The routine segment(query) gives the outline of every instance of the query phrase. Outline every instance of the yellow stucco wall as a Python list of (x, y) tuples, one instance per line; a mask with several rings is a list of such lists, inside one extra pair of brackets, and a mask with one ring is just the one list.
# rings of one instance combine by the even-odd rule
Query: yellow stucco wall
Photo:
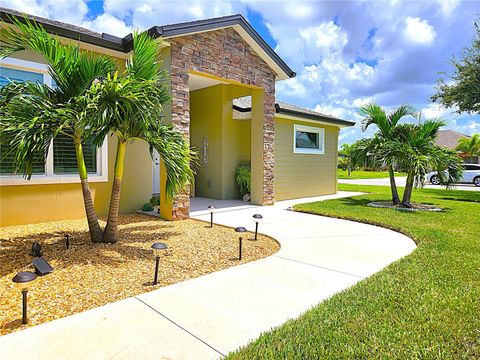
[[(0, 186), (0, 226), (4, 226), (60, 220), (85, 218), (85, 214), (80, 183), (68, 184), (26, 185)], [(144, 203), (150, 199), (152, 187), (151, 161), (146, 144), (139, 142), (128, 144), (126, 154), (124, 175), (120, 205), (120, 213), (127, 213), (132, 212), (140, 208)], [(109, 140), (108, 182), (102, 182), (90, 183), (94, 205), (99, 215), (107, 215), (111, 190), (116, 147), (116, 142), (112, 136)]]
[[(192, 147), (198, 152), (200, 166), (197, 170), (195, 186), (195, 196), (219, 199), (236, 199), (240, 197), (239, 190), (235, 180), (235, 171), (239, 164), (250, 162), (250, 120), (233, 120), (231, 97), (242, 93), (232, 85), (222, 84), (190, 92), (190, 110), (191, 118), (190, 139)], [(203, 165), (203, 140), (206, 136), (208, 143), (208, 163)]]
[[(287, 119), (275, 116), (275, 178), (274, 182), (275, 196), (276, 201), (305, 197), (336, 193), (336, 168), (338, 143), (338, 128), (329, 126), (319, 125), (309, 122), (305, 122)], [(294, 124), (325, 128), (325, 150), (324, 154), (299, 154), (293, 152)]]
[[(80, 183), (70, 183), (68, 184), (24, 185), (0, 186), (0, 226), (70, 219), (84, 218), (85, 215)], [(125, 167), (120, 205), (120, 212), (127, 213), (137, 210), (150, 199), (152, 192), (152, 164), (147, 145), (139, 141), (127, 144)], [(108, 211), (116, 149), (116, 141), (114, 136), (109, 136), (108, 143), (108, 182), (90, 182), (90, 186), (95, 207), (99, 215), (107, 215)], [(38, 62), (43, 62), (38, 56), (28, 52), (22, 52), (17, 58)], [(123, 59), (115, 58), (116, 63), (120, 65), (124, 63)]]

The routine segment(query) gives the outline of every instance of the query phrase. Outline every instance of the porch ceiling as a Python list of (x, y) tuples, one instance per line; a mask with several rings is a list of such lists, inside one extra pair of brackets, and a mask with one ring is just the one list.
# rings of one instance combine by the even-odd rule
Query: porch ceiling
[(227, 82), (224, 82), (220, 80), (214, 79), (193, 74), (189, 74), (189, 91), (193, 91), (208, 87), (213, 86), (220, 84), (227, 84)]

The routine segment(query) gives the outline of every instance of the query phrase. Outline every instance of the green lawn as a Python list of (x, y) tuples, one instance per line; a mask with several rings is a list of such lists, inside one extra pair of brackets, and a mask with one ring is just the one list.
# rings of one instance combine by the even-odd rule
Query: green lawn
[[(351, 179), (353, 180), (358, 179), (381, 178), (388, 178), (389, 176), (388, 172), (386, 171), (368, 171), (356, 170), (351, 172), (351, 176), (347, 176), (347, 171), (345, 171), (341, 169), (337, 169), (338, 177), (338, 179)], [(407, 175), (403, 173), (395, 172), (396, 176), (405, 176)]]
[(415, 190), (413, 201), (434, 204), (446, 209), (442, 213), (425, 212), (413, 212), (366, 207), (368, 201), (389, 199), (389, 188), (376, 186), (339, 185), (340, 190), (371, 192), (367, 195), (295, 206), (296, 210), (376, 224), (403, 232), (414, 239), (418, 247), (412, 254), (392, 264), (383, 270), (311, 309), (302, 316), (266, 333), (249, 345), (229, 355), (228, 359), (297, 359), (380, 358), (385, 359), (436, 358), (480, 358), (480, 192), (450, 191), (433, 189)]

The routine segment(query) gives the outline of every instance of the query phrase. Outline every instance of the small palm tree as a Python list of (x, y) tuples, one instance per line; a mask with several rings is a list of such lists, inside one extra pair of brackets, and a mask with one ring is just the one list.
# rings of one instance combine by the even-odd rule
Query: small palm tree
[(469, 158), (473, 160), (474, 157), (479, 156), (480, 156), (480, 134), (475, 134), (468, 138), (461, 138), (458, 140), (458, 144), (456, 148), (456, 150), (463, 153), (468, 154)]
[(343, 155), (343, 157), (339, 159), (340, 160), (344, 170), (347, 170), (347, 175), (350, 176), (352, 168), (351, 155), (352, 149), (353, 151), (354, 144), (349, 144), (345, 143), (344, 145), (343, 143), (339, 152), (340, 155)]
[(449, 187), (461, 179), (463, 170), (462, 165), (462, 161), (458, 155), (452, 150), (439, 146), (435, 144), (435, 138), (437, 137), (439, 128), (447, 124), (443, 121), (434, 119), (424, 121), (417, 124), (404, 124), (397, 126), (394, 132), (395, 136), (395, 140), (390, 141), (386, 146), (387, 151), (394, 156), (402, 169), (407, 172), (407, 177), (405, 189), (402, 200), (402, 206), (411, 207), (411, 198), (414, 187), (423, 187), (426, 174), (431, 171), (436, 171), (444, 184)]
[[(406, 116), (413, 116), (416, 111), (411, 105), (403, 105), (391, 112), (387, 114), (386, 111), (377, 104), (371, 103), (360, 108), (359, 111), (365, 117), (362, 121), (362, 131), (366, 131), (370, 125), (377, 125), (379, 132), (379, 136), (378, 141), (382, 140), (387, 141), (393, 140), (394, 129), (402, 118)], [(392, 203), (398, 205), (400, 201), (394, 175), (394, 162), (392, 162), (390, 158), (386, 158), (385, 162), (388, 168), (392, 195)]]
[(193, 179), (193, 172), (191, 168), (191, 162), (195, 157), (189, 147), (188, 142), (184, 135), (163, 121), (163, 104), (170, 100), (166, 82), (166, 75), (161, 69), (161, 64), (158, 60), (160, 49), (158, 40), (154, 40), (146, 33), (139, 34), (135, 33), (133, 37), (134, 48), (132, 56), (127, 62), (126, 70), (119, 76), (117, 72), (112, 76), (108, 76), (106, 80), (93, 85), (88, 94), (88, 100), (94, 128), (99, 129), (95, 142), (100, 144), (108, 133), (113, 132), (118, 140), (111, 199), (108, 218), (103, 237), (104, 242), (116, 242), (118, 237), (118, 223), (119, 205), (124, 166), (125, 153), (129, 142), (140, 140), (149, 144), (151, 151), (156, 150), (160, 155), (165, 165), (167, 174), (166, 188), (168, 197), (185, 188)]
[(48, 72), (56, 84), (53, 88), (33, 82), (21, 83), (12, 82), (3, 87), (0, 94), (0, 127), (5, 138), (9, 139), (10, 151), (15, 154), (15, 171), (22, 171), (28, 180), (32, 175), (32, 162), (39, 157), (46, 156), (51, 139), (60, 134), (71, 137), (75, 145), (75, 150), (85, 209), (92, 242), (101, 242), (102, 233), (94, 207), (88, 183), (88, 177), (81, 144), (95, 132), (86, 115), (88, 104), (83, 96), (94, 80), (98, 80), (115, 70), (115, 64), (111, 58), (83, 51), (76, 45), (63, 44), (56, 38), (48, 34), (42, 26), (25, 18), (21, 21), (16, 18), (11, 19), (15, 28), (2, 22), (2, 46), (0, 50), (0, 57), (4, 58), (23, 50), (32, 50), (46, 59)]

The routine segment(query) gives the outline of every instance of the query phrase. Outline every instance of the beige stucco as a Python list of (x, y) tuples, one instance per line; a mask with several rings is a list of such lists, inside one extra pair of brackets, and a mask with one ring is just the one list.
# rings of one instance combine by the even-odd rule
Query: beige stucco
[[(276, 201), (320, 195), (331, 194), (336, 193), (336, 178), (337, 174), (336, 170), (338, 141), (338, 128), (333, 126), (317, 125), (312, 122), (305, 122), (283, 118), (277, 114), (275, 118), (275, 178), (274, 182), (275, 198)], [(299, 154), (293, 152), (294, 124), (324, 128), (325, 132), (325, 149), (324, 154)]]

